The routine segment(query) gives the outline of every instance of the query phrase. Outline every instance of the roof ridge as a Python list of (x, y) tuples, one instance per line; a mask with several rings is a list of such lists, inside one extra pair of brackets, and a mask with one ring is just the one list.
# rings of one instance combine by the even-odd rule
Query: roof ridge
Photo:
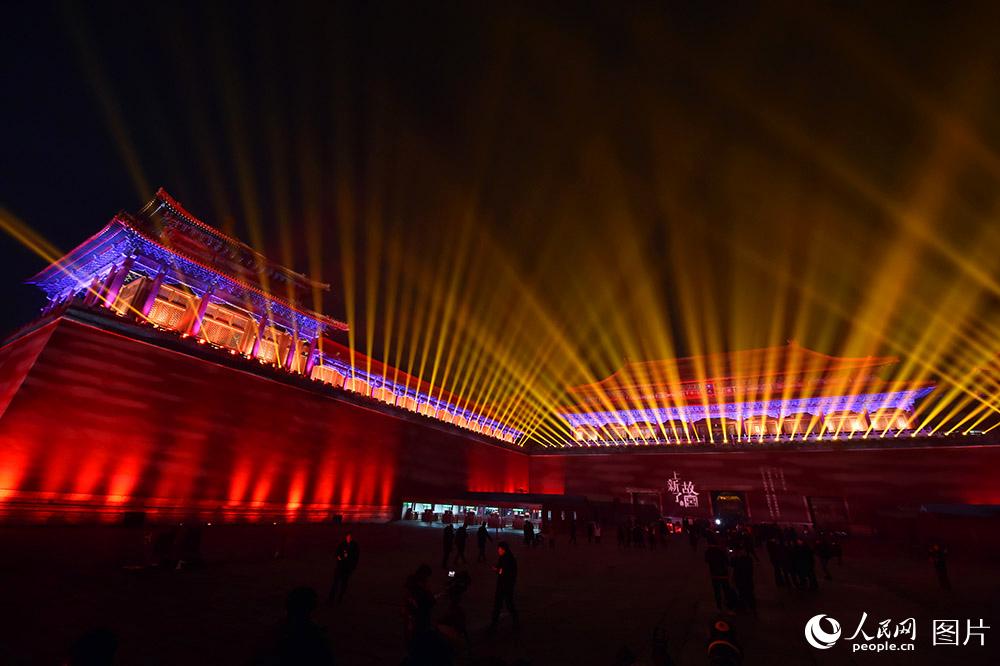
[(165, 250), (216, 274), (232, 282), (241, 287), (277, 302), (295, 312), (331, 324), (339, 330), (348, 330), (348, 325), (344, 322), (319, 312), (304, 309), (293, 303), (283, 298), (242, 280), (234, 276), (226, 274), (211, 266), (207, 265), (177, 248), (166, 246), (129, 222), (120, 212), (113, 220), (126, 227), (133, 232), (139, 235), (149, 242)]
[(328, 283), (322, 282), (281, 264), (271, 259), (245, 242), (224, 232), (212, 225), (205, 222), (186, 209), (183, 204), (167, 192), (164, 188), (160, 187), (154, 195), (154, 199), (149, 202), (146, 207), (158, 200), (166, 204), (190, 222), (202, 229), (228, 242), (233, 243), (264, 261), (270, 266), (286, 274), (300, 278), (311, 285), (329, 291), (332, 286)]

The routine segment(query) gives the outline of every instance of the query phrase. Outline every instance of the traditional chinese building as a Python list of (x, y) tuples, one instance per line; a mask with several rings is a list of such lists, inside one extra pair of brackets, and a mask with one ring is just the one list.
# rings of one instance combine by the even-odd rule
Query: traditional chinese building
[[(119, 522), (131, 514), (150, 520), (276, 521), (387, 520), (411, 513), (477, 511), (539, 516), (549, 530), (568, 520), (597, 518), (609, 524), (641, 511), (681, 517), (890, 529), (906, 517), (1000, 503), (994, 474), (1000, 459), (997, 434), (932, 436), (910, 430), (909, 413), (932, 386), (887, 381), (894, 358), (833, 358), (795, 346), (668, 361), (629, 364), (604, 381), (570, 390), (572, 404), (562, 411), (581, 444), (747, 441), (745, 446), (659, 446), (534, 448), (513, 428), (492, 418), (488, 406), (474, 404), (349, 349), (339, 341), (347, 326), (309, 307), (328, 286), (274, 263), (243, 243), (198, 220), (162, 190), (138, 214), (119, 213), (99, 232), (31, 279), (49, 299), (43, 313), (0, 344), (0, 522)], [(883, 439), (873, 435), (902, 432), (916, 436)]]
[(892, 357), (847, 358), (828, 356), (791, 343), (783, 347), (757, 349), (671, 360), (629, 363), (603, 381), (569, 388), (571, 402), (560, 414), (568, 422), (577, 443), (681, 443), (787, 437), (882, 435), (909, 430), (909, 415), (918, 401), (933, 390), (933, 384), (892, 382), (882, 378), (898, 360)]
[(244, 243), (199, 220), (162, 189), (138, 214), (119, 213), (95, 235), (27, 281), (46, 292), (49, 313), (74, 305), (108, 310), (123, 318), (161, 330), (333, 386), (372, 397), (380, 401), (511, 443), (521, 434), (485, 416), (473, 406), (458, 403), (450, 394), (407, 374), (355, 352), (329, 336), (347, 330), (347, 325), (304, 306), (316, 293), (331, 288), (268, 259)]

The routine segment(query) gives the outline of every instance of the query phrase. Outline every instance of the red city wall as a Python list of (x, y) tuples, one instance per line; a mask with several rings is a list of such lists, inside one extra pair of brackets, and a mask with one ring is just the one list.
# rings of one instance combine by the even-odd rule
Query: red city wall
[[(995, 471), (1000, 469), (1000, 446), (962, 446), (958, 447), (924, 448), (817, 450), (775, 450), (719, 452), (549, 455), (531, 455), (531, 492), (579, 494), (593, 500), (629, 499), (628, 488), (659, 490), (666, 515), (711, 517), (709, 496), (712, 491), (743, 491), (753, 522), (810, 522), (805, 497), (844, 498), (851, 523), (870, 525), (878, 522), (878, 514), (900, 510), (911, 513), (924, 504), (1000, 504), (1000, 488)], [(681, 481), (692, 481), (698, 496), (698, 508), (681, 508), (666, 487), (675, 472)]]
[(118, 520), (125, 510), (143, 510), (153, 518), (196, 515), (215, 520), (326, 520), (339, 513), (347, 519), (386, 519), (394, 515), (403, 496), (456, 496), (468, 491), (509, 492), (529, 488), (527, 455), (491, 444), (453, 428), (416, 415), (387, 413), (160, 347), (63, 318), (5, 346), (0, 354), (0, 515), (9, 520)]
[[(0, 348), (0, 519), (24, 521), (118, 519), (127, 510), (143, 510), (156, 519), (196, 515), (215, 520), (327, 520), (335, 514), (354, 520), (391, 518), (404, 497), (430, 500), (460, 497), (466, 492), (529, 492), (583, 496), (595, 501), (628, 500), (628, 488), (659, 491), (667, 515), (709, 516), (710, 491), (743, 491), (753, 521), (809, 522), (805, 497), (843, 498), (852, 523), (872, 525), (879, 514), (900, 507), (912, 512), (923, 503), (1000, 504), (1000, 484), (994, 478), (1000, 462), (1000, 445), (870, 450), (782, 450), (650, 453), (635, 451), (604, 454), (526, 454), (490, 444), (478, 436), (419, 416), (368, 406), (127, 337), (72, 320), (60, 319)], [(692, 481), (700, 499), (698, 509), (679, 508), (666, 485), (676, 472), (680, 481)]]

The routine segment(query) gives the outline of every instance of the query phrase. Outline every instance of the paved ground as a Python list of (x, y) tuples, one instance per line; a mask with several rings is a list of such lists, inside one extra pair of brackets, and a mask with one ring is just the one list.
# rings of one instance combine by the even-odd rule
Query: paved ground
[[(0, 528), (0, 622), (0, 664), (59, 663), (72, 639), (98, 624), (112, 628), (120, 637), (119, 664), (236, 664), (249, 662), (282, 615), (284, 595), (295, 585), (311, 585), (325, 595), (332, 571), (330, 553), (342, 530), (335, 526), (285, 527), (286, 557), (272, 558), (280, 527), (206, 527), (203, 550), (207, 564), (187, 571), (125, 571), (119, 564), (130, 557), (136, 536), (121, 528)], [(856, 541), (847, 545), (844, 566), (833, 568), (834, 580), (812, 595), (775, 588), (766, 559), (758, 565), (759, 618), (733, 617), (750, 665), (805, 664), (1000, 664), (1000, 627), (992, 604), (1000, 586), (1000, 567), (956, 558), (952, 565), (953, 592), (939, 591), (927, 561), (917, 554), (901, 555), (892, 547)], [(520, 566), (519, 595), (523, 627), (517, 635), (505, 624), (493, 638), (485, 634), (493, 591), (493, 574), (486, 565), (469, 565), (474, 581), (465, 604), (473, 626), (472, 646), (460, 663), (510, 663), (525, 657), (532, 664), (611, 664), (623, 644), (647, 658), (654, 627), (664, 628), (676, 664), (705, 664), (704, 642), (715, 611), (701, 550), (694, 554), (683, 537), (675, 537), (666, 549), (621, 551), (612, 543), (525, 550), (512, 534)], [(398, 664), (404, 656), (401, 617), (402, 581), (421, 561), (439, 565), (440, 530), (416, 525), (356, 526), (362, 561), (344, 607), (320, 609), (316, 619), (328, 627), (341, 664)], [(853, 653), (845, 640), (825, 652), (807, 646), (802, 630), (809, 617), (823, 612), (841, 620), (846, 638), (853, 633), (863, 611), (868, 612), (867, 634), (875, 634), (878, 619), (917, 618), (917, 644), (914, 653)], [(981, 619), (995, 628), (986, 631), (986, 648), (931, 646), (932, 619)], [(434, 585), (443, 588), (446, 575), (435, 567)]]

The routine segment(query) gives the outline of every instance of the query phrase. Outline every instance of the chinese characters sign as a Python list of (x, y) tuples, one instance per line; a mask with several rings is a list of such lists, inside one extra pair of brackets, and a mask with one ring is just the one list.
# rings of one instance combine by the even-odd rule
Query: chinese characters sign
[(687, 508), (697, 508), (699, 505), (698, 493), (695, 489), (694, 482), (681, 479), (675, 470), (672, 477), (667, 480), (667, 490), (674, 495), (675, 501), (680, 507)]

